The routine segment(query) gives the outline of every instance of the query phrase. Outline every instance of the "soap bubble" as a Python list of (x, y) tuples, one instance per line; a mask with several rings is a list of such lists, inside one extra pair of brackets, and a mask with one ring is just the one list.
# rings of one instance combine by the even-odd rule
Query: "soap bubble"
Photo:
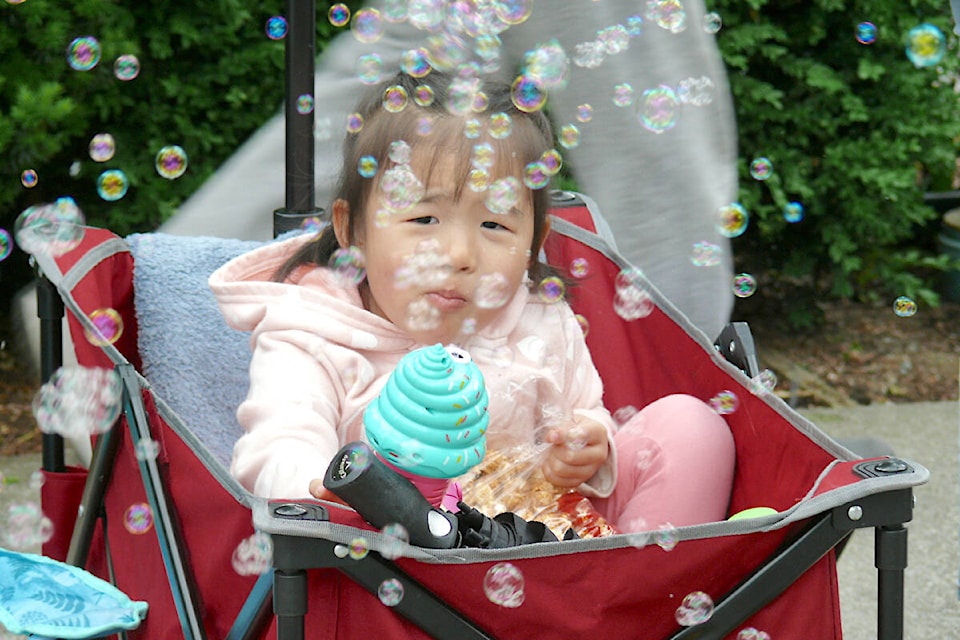
[(754, 276), (748, 273), (739, 273), (734, 276), (732, 288), (734, 295), (739, 298), (746, 298), (752, 296), (756, 291), (757, 284)]
[(351, 24), (351, 29), (355, 38), (362, 43), (373, 43), (379, 41), (383, 36), (384, 30), (382, 17), (378, 9), (366, 8), (358, 10), (354, 15)]
[(703, 18), (703, 26), (705, 32), (712, 35), (718, 33), (722, 26), (722, 18), (717, 12), (707, 12)]
[(403, 525), (398, 523), (389, 523), (382, 528), (381, 532), (384, 538), (381, 544), (380, 552), (383, 557), (389, 560), (393, 560), (402, 556), (409, 541), (409, 533)]
[(543, 301), (549, 303), (557, 303), (564, 299), (565, 287), (563, 280), (556, 276), (552, 276), (543, 279), (538, 286), (538, 294)]
[(518, 202), (521, 188), (519, 180), (513, 176), (507, 176), (493, 182), (488, 189), (485, 205), (490, 212), (497, 214), (507, 214)]
[(579, 43), (575, 46), (573, 60), (574, 64), (581, 67), (590, 69), (598, 67), (603, 61), (605, 52), (605, 48), (603, 44), (597, 41)]
[(40, 429), (45, 433), (54, 433), (67, 437), (88, 437), (93, 434), (105, 432), (112, 426), (120, 412), (121, 382), (118, 374), (112, 369), (70, 366), (59, 368), (40, 389), (33, 400), (32, 408)]
[(115, 137), (109, 133), (99, 133), (92, 138), (88, 146), (89, 155), (92, 160), (99, 163), (108, 161), (115, 155), (116, 147)]
[(115, 310), (111, 308), (101, 308), (93, 311), (88, 315), (95, 328), (95, 332), (85, 328), (85, 336), (90, 343), (96, 346), (102, 346), (115, 343), (119, 338), (123, 331), (123, 321), (121, 315)]
[(14, 242), (9, 232), (5, 229), (0, 228), (0, 262), (1, 262), (10, 256), (12, 252)]
[(860, 23), (856, 26), (855, 33), (856, 40), (861, 44), (870, 45), (876, 42), (878, 33), (877, 27), (873, 23), (866, 21)]
[(749, 171), (752, 178), (758, 181), (764, 181), (770, 178), (773, 174), (773, 164), (767, 157), (758, 157), (751, 162)]
[(720, 392), (711, 398), (708, 403), (711, 409), (716, 413), (720, 415), (728, 415), (736, 411), (739, 405), (739, 399), (733, 391), (725, 390)]
[(408, 211), (420, 201), (424, 193), (424, 186), (408, 164), (401, 164), (390, 168), (384, 172), (379, 185), (381, 193), (381, 203), (390, 211), (398, 213)]
[(488, 599), (494, 604), (509, 608), (519, 607), (525, 599), (524, 586), (524, 578), (521, 571), (515, 566), (508, 562), (501, 562), (494, 565), (487, 571), (483, 580), (483, 588)]
[(26, 188), (31, 188), (35, 187), (38, 183), (38, 175), (36, 171), (32, 169), (27, 169), (21, 172), (21, 184)]
[(77, 71), (88, 71), (94, 68), (99, 62), (101, 58), (101, 46), (98, 40), (92, 36), (77, 37), (70, 43), (67, 49), (67, 60), (70, 67)]
[(655, 304), (641, 284), (640, 273), (639, 269), (625, 269), (619, 273), (615, 280), (615, 294), (613, 302), (614, 311), (623, 319), (630, 321), (649, 316), (653, 312)]
[(186, 171), (188, 164), (187, 154), (180, 146), (174, 145), (161, 147), (155, 158), (155, 167), (158, 174), (162, 177), (171, 180), (178, 178)]
[(378, 164), (376, 158), (371, 155), (365, 155), (360, 158), (358, 162), (358, 172), (362, 178), (371, 178), (376, 175), (378, 168)]
[(697, 78), (691, 77), (680, 81), (677, 85), (676, 92), (676, 96), (679, 102), (697, 107), (701, 107), (706, 106), (713, 102), (716, 86), (713, 80), (706, 76), (701, 76)]
[(302, 94), (297, 97), (296, 104), (296, 112), (301, 115), (306, 115), (314, 111), (314, 97), (310, 94)]
[(924, 23), (912, 28), (907, 34), (906, 56), (918, 68), (924, 68), (934, 66), (940, 63), (946, 52), (946, 39), (942, 31), (937, 27), (928, 23)]
[[(28, 481), (28, 485), (30, 489), (36, 491), (40, 490), (45, 483), (45, 477), (43, 471), (39, 470), (34, 470), (31, 474)], [(0, 483), (2, 483), (2, 479), (0, 479)]]
[(626, 405), (617, 409), (612, 416), (616, 424), (621, 427), (631, 420), (636, 415), (639, 413), (638, 409), (632, 405)]
[(669, 130), (676, 126), (679, 112), (677, 95), (671, 87), (664, 85), (644, 91), (638, 103), (638, 120), (645, 129), (654, 133), (659, 134)]
[(555, 149), (550, 149), (545, 151), (541, 154), (540, 161), (544, 168), (548, 176), (556, 175), (561, 169), (563, 162), (560, 152)]
[(581, 279), (589, 275), (590, 267), (588, 260), (582, 257), (578, 257), (573, 259), (570, 264), (569, 271), (571, 276), (577, 279)]
[(469, 139), (478, 139), (482, 131), (482, 126), (478, 118), (471, 118), (464, 123), (464, 136)]
[(429, 53), (424, 47), (418, 47), (404, 52), (401, 56), (400, 65), (403, 72), (412, 77), (417, 78), (422, 78), (429, 74), (432, 69), (429, 62)]
[(722, 249), (716, 244), (704, 241), (694, 243), (692, 252), (690, 258), (693, 265), (697, 267), (712, 267), (721, 264)]
[(357, 285), (362, 281), (365, 276), (365, 271), (363, 255), (359, 248), (353, 246), (337, 249), (331, 256), (328, 266), (338, 277), (348, 284)]
[(420, 85), (414, 88), (414, 100), (417, 105), (421, 107), (427, 107), (433, 104), (435, 97), (435, 93), (432, 87), (428, 85)]
[(677, 609), (675, 615), (677, 622), (682, 626), (693, 626), (705, 623), (713, 615), (714, 609), (714, 603), (711, 597), (707, 594), (701, 591), (696, 591), (686, 595)]
[(141, 535), (150, 531), (153, 527), (154, 520), (151, 508), (147, 503), (136, 503), (129, 506), (125, 511), (123, 517), (123, 523), (126, 530), (133, 535)]
[(771, 369), (764, 369), (751, 379), (751, 389), (755, 394), (772, 393), (776, 386), (778, 381), (776, 374)]
[(520, 111), (527, 112), (534, 112), (540, 109), (545, 105), (547, 97), (547, 93), (542, 83), (535, 79), (521, 75), (514, 80), (511, 90), (511, 97), (514, 104)]
[(550, 182), (550, 174), (543, 162), (536, 161), (526, 165), (524, 172), (524, 183), (529, 189), (537, 190), (545, 188)]
[(81, 243), (85, 230), (85, 218), (74, 200), (68, 197), (58, 198), (55, 203), (31, 206), (20, 214), (15, 222), (14, 235), (17, 243), (24, 252), (31, 254), (47, 254), (55, 257), (65, 254)]
[(757, 630), (756, 628), (748, 627), (741, 630), (736, 636), (736, 640), (770, 640), (770, 636), (766, 632)]
[(539, 45), (525, 53), (522, 65), (522, 74), (526, 77), (536, 80), (541, 86), (547, 89), (565, 87), (568, 81), (569, 71), (567, 56), (557, 39), (553, 39), (547, 43)]
[(579, 325), (584, 338), (589, 334), (590, 326), (588, 319), (584, 316), (580, 314), (575, 314), (575, 318)]
[(155, 459), (158, 457), (160, 449), (160, 444), (155, 440), (148, 438), (140, 439), (135, 446), (135, 456), (138, 461), (147, 461)]
[(362, 129), (364, 122), (362, 115), (358, 113), (353, 113), (347, 116), (347, 122), (346, 126), (347, 132), (353, 134), (358, 133)]
[(512, 118), (507, 114), (502, 112), (498, 112), (491, 115), (489, 121), (488, 125), (490, 136), (495, 139), (503, 139), (509, 136), (512, 130)]
[(620, 107), (626, 107), (634, 103), (635, 97), (635, 93), (633, 87), (628, 83), (621, 83), (614, 86), (613, 105)]
[(7, 547), (12, 549), (25, 550), (41, 545), (52, 538), (54, 530), (52, 521), (44, 515), (39, 504), (31, 502), (9, 504), (7, 511), (6, 525), (3, 537)]
[(589, 104), (585, 104), (578, 105), (577, 110), (577, 120), (582, 123), (586, 123), (591, 121), (593, 117), (593, 107)]
[(110, 169), (102, 172), (97, 180), (97, 194), (104, 200), (110, 202), (118, 200), (125, 196), (129, 188), (129, 181), (126, 175), (122, 170), (116, 169)]
[(412, 149), (408, 143), (402, 140), (398, 140), (391, 143), (388, 152), (388, 158), (393, 162), (399, 164), (407, 164), (411, 161), (412, 153)]
[(490, 175), (486, 170), (480, 169), (472, 169), (468, 177), (468, 185), (472, 191), (479, 193), (488, 189), (490, 182)]
[(390, 578), (382, 582), (378, 588), (378, 597), (385, 606), (392, 607), (397, 605), (402, 600), (404, 593), (404, 589), (402, 584), (397, 578)]
[(560, 145), (567, 149), (576, 148), (580, 143), (580, 130), (576, 125), (570, 124), (566, 124), (561, 126), (558, 138)]
[(261, 532), (256, 532), (239, 543), (232, 553), (231, 562), (234, 571), (239, 575), (260, 575), (270, 570), (273, 559), (273, 547), (272, 540), (269, 535)]
[(369, 552), (369, 542), (364, 538), (359, 536), (353, 539), (352, 539), (348, 546), (349, 556), (355, 560), (360, 560), (367, 556)]
[(421, 241), (414, 252), (405, 256), (401, 265), (394, 274), (396, 288), (404, 289), (415, 285), (427, 289), (441, 288), (449, 278), (452, 272), (450, 257), (440, 251), (440, 245), (436, 239)]
[(652, 20), (661, 28), (675, 34), (683, 32), (686, 28), (686, 13), (680, 0), (650, 0), (647, 4), (647, 9), (646, 14), (648, 19)]
[(372, 85), (379, 82), (383, 71), (383, 61), (381, 56), (376, 53), (368, 53), (358, 57), (356, 65), (356, 74), (358, 78), (363, 84)]
[(486, 142), (474, 145), (471, 157), (471, 165), (476, 168), (484, 170), (488, 169), (493, 166), (495, 159), (495, 151), (493, 147), (490, 143)]
[(793, 224), (797, 223), (803, 220), (805, 211), (802, 203), (795, 201), (785, 204), (783, 211), (783, 217), (786, 222)]
[(607, 55), (615, 55), (627, 50), (629, 46), (630, 33), (626, 27), (620, 24), (616, 24), (597, 31), (597, 42), (603, 46), (604, 50)]
[(665, 551), (670, 551), (674, 549), (679, 541), (679, 532), (671, 523), (665, 523), (654, 532), (653, 539), (658, 546)]
[(399, 113), (408, 105), (408, 95), (406, 91), (402, 86), (395, 85), (386, 88), (383, 95), (382, 105), (385, 110), (391, 113)]
[(132, 54), (124, 54), (115, 59), (114, 66), (114, 76), (121, 81), (130, 81), (138, 77), (140, 70), (140, 63), (138, 57)]
[(533, 9), (533, 0), (496, 0), (493, 4), (498, 18), (504, 23), (508, 25), (517, 25), (527, 20), (531, 14)]
[(900, 296), (893, 302), (893, 309), (895, 314), (899, 317), (910, 317), (916, 314), (918, 307), (917, 302), (906, 296)]
[(480, 277), (474, 294), (475, 298), (475, 303), (478, 307), (486, 309), (498, 308), (507, 303), (512, 292), (510, 292), (507, 279), (503, 274), (496, 272), (494, 273), (484, 274)]
[(350, 21), (350, 9), (343, 3), (336, 3), (329, 8), (328, 17), (330, 24), (336, 27), (343, 27)]
[(716, 213), (716, 228), (719, 233), (728, 238), (733, 238), (738, 237), (746, 231), (749, 221), (749, 216), (745, 208), (739, 202), (733, 202), (718, 209)]
[(286, 37), (288, 30), (288, 23), (284, 16), (273, 16), (267, 19), (265, 27), (265, 31), (268, 38), (272, 40), (280, 40)]

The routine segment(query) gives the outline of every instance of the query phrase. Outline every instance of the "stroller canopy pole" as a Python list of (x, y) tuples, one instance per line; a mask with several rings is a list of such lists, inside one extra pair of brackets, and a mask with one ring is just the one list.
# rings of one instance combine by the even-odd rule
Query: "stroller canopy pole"
[(285, 205), (288, 212), (314, 212), (314, 116), (313, 112), (314, 94), (316, 14), (316, 4), (314, 0), (287, 0), (288, 33), (285, 50), (286, 72), (285, 95), (286, 147), (286, 196)]

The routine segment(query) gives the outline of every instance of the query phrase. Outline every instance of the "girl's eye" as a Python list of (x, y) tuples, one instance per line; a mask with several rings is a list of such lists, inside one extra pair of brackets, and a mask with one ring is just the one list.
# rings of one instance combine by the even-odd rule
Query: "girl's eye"
[(434, 216), (422, 216), (412, 219), (411, 221), (418, 224), (425, 224), (423, 225), (432, 224), (436, 224), (440, 221)]
[(508, 229), (500, 224), (496, 222), (492, 221), (484, 221), (481, 226), (486, 229)]

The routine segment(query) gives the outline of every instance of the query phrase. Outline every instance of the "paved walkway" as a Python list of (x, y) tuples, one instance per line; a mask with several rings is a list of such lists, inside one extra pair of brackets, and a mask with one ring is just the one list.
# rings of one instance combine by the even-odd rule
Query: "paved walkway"
[[(960, 413), (957, 402), (869, 406), (804, 412), (823, 430), (837, 439), (869, 435), (880, 438), (892, 446), (898, 456), (918, 463), (931, 470), (931, 481), (915, 491), (917, 502), (914, 521), (909, 525), (909, 565), (906, 575), (905, 640), (960, 638), (960, 601), (958, 597), (958, 576), (960, 569), (960, 488), (958, 482), (958, 437), (960, 433)], [(838, 564), (844, 636), (846, 640), (867, 640), (876, 638), (876, 572), (873, 565), (873, 535), (867, 531), (858, 531), (842, 554)], [(29, 476), (40, 464), (39, 454), (14, 458), (0, 458), (0, 471), (8, 480), (0, 497), (0, 513), (5, 513), (7, 504), (38, 499), (37, 492), (29, 487)]]

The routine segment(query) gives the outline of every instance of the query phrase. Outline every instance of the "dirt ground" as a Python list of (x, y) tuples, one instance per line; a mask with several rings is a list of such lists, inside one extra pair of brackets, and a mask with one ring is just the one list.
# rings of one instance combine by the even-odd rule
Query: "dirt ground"
[[(937, 308), (921, 308), (913, 317), (899, 318), (890, 307), (844, 302), (816, 303), (825, 318), (822, 327), (812, 332), (790, 331), (771, 308), (748, 309), (734, 318), (748, 320), (756, 342), (761, 366), (773, 370), (778, 378), (776, 393), (797, 407), (822, 406), (844, 406), (876, 403), (957, 400), (960, 363), (960, 304), (945, 304)], [(31, 401), (39, 386), (39, 378), (18, 360), (5, 323), (0, 321), (0, 456), (40, 450), (40, 435), (31, 413)]]

